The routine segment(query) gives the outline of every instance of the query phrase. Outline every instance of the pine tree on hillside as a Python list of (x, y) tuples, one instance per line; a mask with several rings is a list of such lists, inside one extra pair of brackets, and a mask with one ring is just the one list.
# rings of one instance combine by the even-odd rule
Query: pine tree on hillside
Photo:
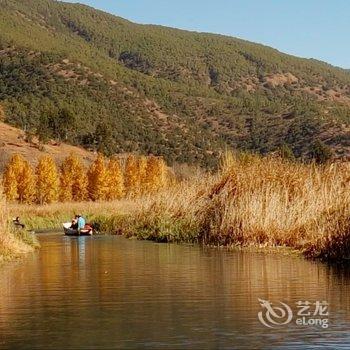
[(295, 160), (295, 156), (292, 149), (291, 149), (289, 145), (285, 144), (284, 144), (279, 148), (278, 153), (280, 157), (287, 160), (293, 161)]
[(109, 161), (107, 170), (108, 184), (107, 200), (113, 200), (122, 198), (124, 195), (124, 182), (123, 175), (121, 167), (120, 162), (117, 158), (111, 158)]
[(36, 199), (39, 204), (48, 204), (57, 201), (59, 194), (59, 178), (57, 168), (55, 163), (51, 156), (46, 155), (41, 157), (36, 168)]
[(107, 170), (105, 164), (105, 158), (100, 153), (97, 158), (91, 165), (88, 171), (88, 194), (90, 199), (94, 201), (104, 200), (107, 198), (108, 188), (108, 177)]
[(125, 176), (124, 174), (126, 192), (129, 197), (134, 197), (138, 195), (139, 189), (138, 165), (137, 158), (133, 155), (129, 155), (126, 161), (125, 170)]
[(321, 164), (323, 164), (331, 160), (333, 156), (333, 152), (330, 147), (326, 145), (326, 144), (319, 140), (317, 140), (311, 145), (310, 149), (310, 153), (311, 159), (313, 159), (316, 163)]
[(2, 106), (0, 104), (0, 121), (4, 121), (5, 117), (5, 112)]

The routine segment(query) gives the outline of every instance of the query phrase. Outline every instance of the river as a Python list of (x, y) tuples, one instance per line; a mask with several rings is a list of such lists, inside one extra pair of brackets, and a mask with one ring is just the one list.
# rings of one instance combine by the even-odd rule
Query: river
[[(350, 349), (350, 274), (348, 269), (328, 266), (319, 262), (306, 261), (300, 257), (226, 250), (187, 245), (157, 244), (110, 236), (71, 238), (56, 234), (40, 235), (42, 249), (22, 260), (0, 267), (0, 349), (110, 349), (114, 348), (201, 349), (205, 348), (250, 349)], [(309, 302), (305, 324), (297, 324), (301, 306)], [(268, 301), (282, 309), (269, 311), (261, 306), (259, 299)], [(329, 321), (328, 329), (318, 324), (312, 324), (311, 318)], [(272, 311), (281, 312), (272, 320), (279, 324), (271, 324), (267, 316), (271, 316)], [(281, 318), (283, 310), (287, 312), (285, 319)], [(329, 305), (319, 303), (326, 301)]]

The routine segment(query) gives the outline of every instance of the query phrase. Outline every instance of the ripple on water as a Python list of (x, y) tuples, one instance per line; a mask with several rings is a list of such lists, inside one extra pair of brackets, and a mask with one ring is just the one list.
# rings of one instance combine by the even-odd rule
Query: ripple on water
[[(5, 266), (0, 277), (0, 347), (8, 348), (21, 347), (49, 349), (56, 348), (206, 348), (251, 349), (255, 348), (282, 349), (328, 348), (345, 348), (350, 342), (348, 333), (350, 310), (350, 273), (345, 269), (332, 268), (322, 264), (293, 257), (246, 252), (232, 252), (195, 246), (159, 244), (124, 239), (120, 237), (69, 238), (58, 235), (41, 236), (42, 248), (40, 252), (28, 257), (23, 264), (15, 263)], [(330, 328), (326, 330), (315, 327), (300, 327), (293, 324), (269, 330), (258, 321), (257, 314), (261, 309), (257, 298), (274, 302), (283, 301), (295, 309), (295, 303), (300, 300), (327, 300), (330, 305)]]

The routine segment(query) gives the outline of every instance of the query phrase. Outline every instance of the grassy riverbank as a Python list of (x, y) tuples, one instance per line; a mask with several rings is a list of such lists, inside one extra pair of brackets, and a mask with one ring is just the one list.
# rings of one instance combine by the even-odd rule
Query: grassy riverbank
[(302, 252), (307, 257), (327, 259), (341, 259), (350, 257), (350, 164), (335, 164), (320, 166), (294, 163), (277, 158), (261, 158), (253, 156), (227, 156), (219, 174), (202, 176), (179, 184), (155, 196), (132, 200), (105, 203), (55, 204), (42, 207), (11, 206), (11, 213), (20, 215), (31, 227), (55, 227), (68, 219), (76, 212), (81, 211), (92, 221), (99, 221), (104, 231), (163, 242), (196, 242), (216, 246), (265, 247), (285, 247)]
[(97, 222), (102, 224), (102, 230), (105, 232), (111, 232), (115, 229), (107, 222), (113, 217), (121, 217), (125, 218), (133, 214), (137, 209), (138, 201), (125, 199), (121, 200), (108, 202), (93, 202), (61, 203), (55, 203), (48, 205), (31, 205), (13, 204), (9, 205), (9, 210), (12, 216), (19, 216), (29, 229), (34, 230), (56, 229), (61, 231), (62, 227), (62, 223), (69, 221), (78, 213), (82, 213), (86, 217), (89, 222)]
[(36, 247), (38, 247), (38, 243), (33, 235), (25, 231), (14, 230), (9, 222), (8, 208), (3, 198), (1, 198), (0, 201), (0, 262), (7, 261), (19, 257), (23, 254), (32, 251)]

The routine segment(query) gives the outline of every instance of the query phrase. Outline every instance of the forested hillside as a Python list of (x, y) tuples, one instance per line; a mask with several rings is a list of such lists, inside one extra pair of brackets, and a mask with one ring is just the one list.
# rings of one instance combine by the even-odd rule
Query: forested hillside
[(134, 151), (145, 154), (163, 155), (168, 162), (184, 162), (215, 166), (220, 152), (226, 148), (233, 148), (256, 151), (264, 154), (282, 149), (291, 152), (297, 157), (310, 158), (320, 149), (331, 151), (337, 158), (350, 157), (350, 72), (321, 62), (293, 57), (264, 46), (225, 36), (196, 33), (156, 26), (139, 25), (83, 5), (63, 3), (50, 0), (0, 0), (0, 102), (5, 112), (3, 118), (6, 122), (21, 128), (28, 134), (38, 135), (43, 142), (53, 138), (107, 153)]

